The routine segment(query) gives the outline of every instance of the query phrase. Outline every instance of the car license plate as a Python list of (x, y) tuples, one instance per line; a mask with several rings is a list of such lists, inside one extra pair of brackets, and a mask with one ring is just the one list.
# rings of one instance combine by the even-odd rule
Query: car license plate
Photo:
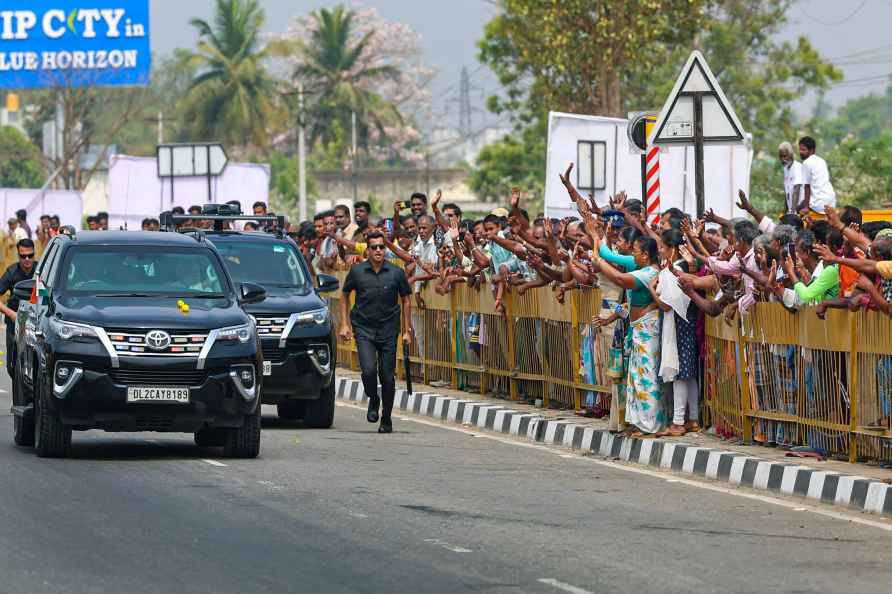
[(158, 402), (189, 403), (190, 399), (190, 392), (189, 388), (175, 387), (127, 387), (127, 403), (144, 402)]
[(266, 376), (271, 376), (272, 372), (271, 362), (269, 361), (264, 361), (263, 364), (263, 375)]

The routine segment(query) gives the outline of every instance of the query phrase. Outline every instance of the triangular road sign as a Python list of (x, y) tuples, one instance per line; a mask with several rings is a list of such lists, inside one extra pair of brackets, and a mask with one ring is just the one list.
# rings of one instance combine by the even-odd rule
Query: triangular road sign
[(649, 144), (694, 144), (696, 137), (696, 129), (698, 118), (695, 111), (700, 110), (699, 119), (702, 124), (702, 142), (707, 143), (729, 143), (742, 142), (744, 138), (744, 130), (733, 109), (701, 53), (693, 50), (660, 113), (649, 140)]

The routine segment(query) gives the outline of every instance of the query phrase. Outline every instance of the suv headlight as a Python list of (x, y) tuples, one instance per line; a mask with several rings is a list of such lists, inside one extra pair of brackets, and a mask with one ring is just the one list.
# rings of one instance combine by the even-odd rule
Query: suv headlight
[(219, 330), (217, 336), (217, 340), (222, 341), (237, 341), (242, 343), (246, 343), (252, 340), (254, 336), (254, 329), (252, 324), (246, 324), (244, 325), (225, 328)]
[(56, 335), (63, 340), (75, 340), (79, 338), (97, 338), (96, 332), (92, 327), (87, 325), (64, 321), (56, 319), (50, 319), (49, 326)]
[(325, 324), (329, 319), (329, 310), (326, 306), (322, 308), (300, 313), (297, 316), (297, 322), (304, 324), (314, 322), (319, 325)]

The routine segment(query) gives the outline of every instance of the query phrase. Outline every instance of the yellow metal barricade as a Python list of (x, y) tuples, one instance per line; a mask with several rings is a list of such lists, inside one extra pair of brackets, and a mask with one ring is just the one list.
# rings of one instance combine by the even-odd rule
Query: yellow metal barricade
[[(747, 315), (728, 324), (723, 317), (705, 319), (703, 420), (721, 436), (785, 446), (806, 445), (852, 461), (866, 459), (892, 461), (892, 319), (880, 313), (828, 309), (826, 319), (819, 319), (811, 307), (794, 314), (775, 303), (757, 303)], [(459, 283), (446, 295), (437, 294), (431, 285), (423, 290), (424, 309), (412, 308), (417, 339), (412, 348), (412, 373), (415, 380), (499, 397), (531, 401), (541, 399), (544, 405), (577, 409), (600, 392), (609, 392), (610, 384), (604, 373), (610, 336), (593, 328), (591, 318), (600, 312), (601, 292), (594, 288), (568, 292), (562, 305), (550, 288), (538, 288), (521, 295), (509, 291), (505, 297), (505, 315), (496, 314), (493, 294), (487, 285), (477, 290)], [(337, 343), (340, 366), (358, 369), (354, 343)], [(333, 318), (338, 325), (340, 291), (330, 297)]]
[(720, 436), (744, 438), (747, 431), (742, 394), (742, 387), (748, 371), (741, 363), (740, 336), (737, 325), (726, 324), (721, 316), (717, 318), (706, 318), (705, 327), (706, 341), (704, 367), (704, 401), (708, 414), (708, 421), (713, 425)]

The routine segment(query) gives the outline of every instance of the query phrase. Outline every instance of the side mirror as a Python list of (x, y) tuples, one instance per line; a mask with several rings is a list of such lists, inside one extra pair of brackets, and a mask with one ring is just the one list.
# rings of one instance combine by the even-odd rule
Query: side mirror
[(331, 292), (335, 291), (341, 286), (338, 278), (334, 276), (326, 274), (317, 274), (318, 286), (318, 291), (322, 293)]
[(36, 283), (35, 279), (31, 279), (23, 280), (16, 284), (13, 289), (13, 295), (21, 301), (29, 301)]
[(248, 282), (240, 284), (240, 300), (242, 304), (251, 304), (263, 301), (266, 297), (266, 291), (263, 286), (253, 283)]

